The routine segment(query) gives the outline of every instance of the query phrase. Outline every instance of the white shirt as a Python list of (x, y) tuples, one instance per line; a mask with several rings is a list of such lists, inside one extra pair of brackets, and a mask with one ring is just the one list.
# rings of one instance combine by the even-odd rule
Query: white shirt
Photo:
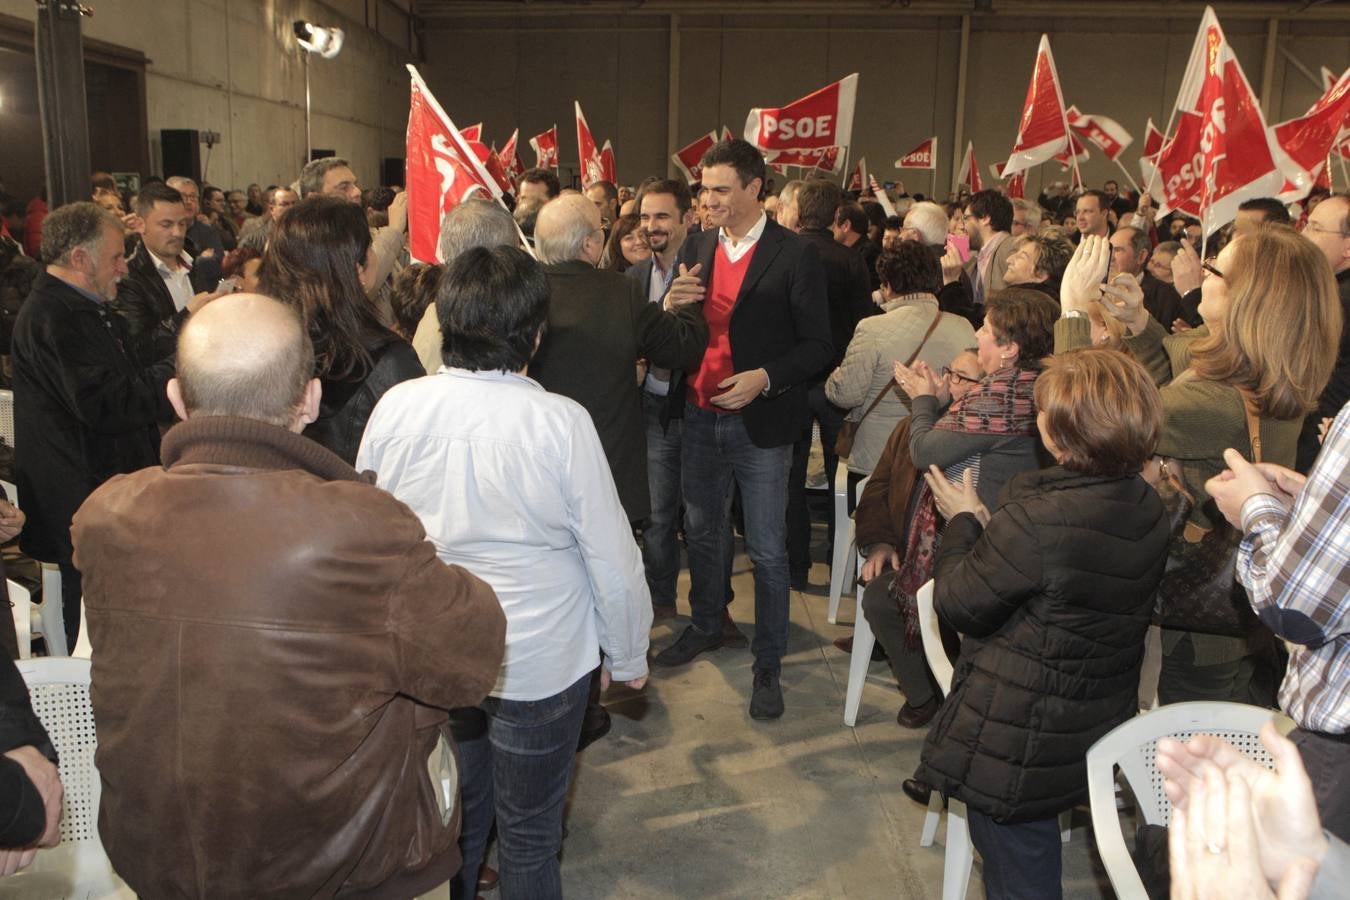
[(178, 311), (185, 309), (194, 296), (189, 274), (193, 263), (192, 257), (185, 252), (181, 252), (179, 258), (180, 266), (176, 271), (170, 268), (155, 254), (151, 254), (157, 270), (163, 279), (173, 299), (175, 306)]
[(767, 223), (767, 216), (762, 211), (757, 221), (742, 239), (735, 242), (724, 227), (719, 230), (719, 241), (729, 261), (734, 263), (752, 250), (762, 235)]
[(461, 565), (493, 586), (507, 620), (505, 657), (492, 696), (529, 702), (559, 693), (597, 666), (601, 649), (615, 681), (630, 681), (646, 674), (652, 611), (642, 561), (592, 420), (584, 408), (569, 398), (548, 392), (524, 375), (441, 368), (438, 374), (400, 383), (384, 394), (371, 415), (357, 457), (358, 470), (375, 469), (379, 484), (416, 512), (443, 562)]

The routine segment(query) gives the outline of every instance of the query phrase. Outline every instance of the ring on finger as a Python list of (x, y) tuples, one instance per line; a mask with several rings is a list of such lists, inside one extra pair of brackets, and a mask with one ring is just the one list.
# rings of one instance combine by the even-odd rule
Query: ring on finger
[(1205, 849), (1209, 853), (1215, 855), (1223, 855), (1225, 851), (1224, 845), (1215, 841), (1211, 840), (1206, 843)]

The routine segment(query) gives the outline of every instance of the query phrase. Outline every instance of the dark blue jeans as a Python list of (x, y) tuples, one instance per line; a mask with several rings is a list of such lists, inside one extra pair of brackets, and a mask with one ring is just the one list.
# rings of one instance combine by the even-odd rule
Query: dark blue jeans
[[(788, 529), (787, 539), (791, 571), (805, 571), (811, 568), (810, 551), (811, 521), (807, 502), (805, 481), (812, 441), (812, 431), (809, 420), (806, 430), (793, 447), (792, 468), (789, 478)], [(832, 494), (838, 459), (834, 449), (840, 428), (848, 412), (829, 402), (825, 395), (823, 383), (808, 388), (808, 398), (812, 419), (818, 424), (823, 451), (827, 492)], [(834, 506), (831, 501), (828, 505), (827, 524), (828, 545), (833, 546), (834, 518)]]
[(680, 568), (680, 554), (677, 536), (681, 486), (681, 438), (684, 420), (672, 418), (664, 429), (661, 424), (661, 412), (667, 401), (665, 397), (659, 397), (643, 391), (644, 414), (647, 446), (647, 463), (651, 510), (650, 519), (643, 528), (642, 552), (646, 579), (654, 606), (675, 607), (677, 592), (677, 580)]
[(791, 461), (792, 445), (762, 448), (751, 442), (741, 415), (714, 413), (686, 403), (683, 442), (682, 479), (686, 510), (686, 532), (691, 584), (690, 599), (693, 627), (707, 635), (720, 632), (726, 604), (726, 574), (729, 564), (727, 542), (732, 482), (739, 486), (745, 520), (745, 544), (754, 568), (756, 626), (752, 647), (756, 670), (779, 670), (787, 648), (790, 590), (786, 541), (787, 480)]
[(1018, 824), (1000, 825), (988, 816), (968, 808), (968, 824), (972, 843), (982, 856), (983, 878), (986, 900), (1059, 900), (1063, 897), (1062, 876), (1061, 837), (1057, 817)]
[(497, 822), (498, 866), (503, 898), (562, 898), (559, 858), (562, 840), (562, 817), (592, 676), (588, 673), (558, 694), (536, 701), (511, 701), (488, 696), (479, 707), (487, 717), (486, 729), (477, 737), (459, 741), (463, 805), (460, 847), (465, 862), (451, 886), (454, 897), (473, 898), (494, 814)]

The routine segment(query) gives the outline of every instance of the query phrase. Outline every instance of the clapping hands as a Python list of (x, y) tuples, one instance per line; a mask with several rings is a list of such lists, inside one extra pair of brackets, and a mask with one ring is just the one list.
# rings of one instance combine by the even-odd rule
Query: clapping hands
[(1060, 294), (1062, 308), (1066, 311), (1087, 312), (1091, 304), (1100, 298), (1102, 283), (1108, 270), (1110, 261), (1110, 245), (1106, 238), (1094, 235), (1084, 235), (1081, 240), (1062, 276)]

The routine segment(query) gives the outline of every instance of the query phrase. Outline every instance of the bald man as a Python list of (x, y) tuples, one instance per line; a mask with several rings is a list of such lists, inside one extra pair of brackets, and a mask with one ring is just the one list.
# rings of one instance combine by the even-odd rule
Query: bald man
[(169, 399), (182, 419), (162, 440), (162, 465), (112, 479), (85, 501), (72, 526), (76, 564), (82, 571), (90, 637), (100, 657), (90, 692), (100, 730), (101, 840), (119, 874), (141, 896), (200, 896), (204, 883), (218, 896), (415, 896), (449, 880), (459, 868), (457, 795), (428, 774), (428, 758), (454, 782), (453, 755), (439, 737), (447, 709), (479, 703), (496, 680), (503, 653), (505, 620), (492, 589), (465, 570), (440, 563), (415, 514), (327, 450), (298, 433), (318, 415), (320, 395), (310, 342), (294, 312), (262, 295), (236, 294), (212, 302), (183, 326)]

